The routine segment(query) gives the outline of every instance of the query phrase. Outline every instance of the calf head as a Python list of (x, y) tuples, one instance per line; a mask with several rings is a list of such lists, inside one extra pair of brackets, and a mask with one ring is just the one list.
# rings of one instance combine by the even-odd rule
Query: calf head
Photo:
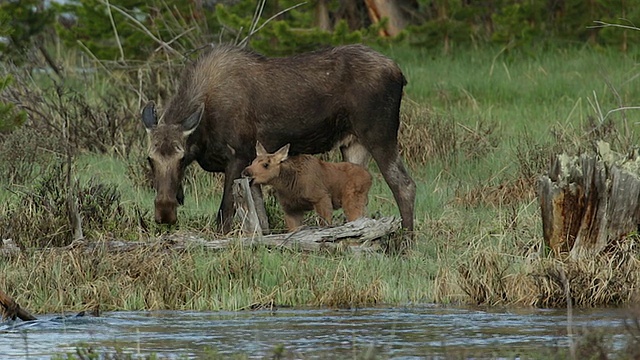
[(252, 163), (242, 171), (242, 175), (251, 179), (254, 184), (269, 184), (280, 175), (281, 166), (282, 162), (288, 158), (289, 144), (285, 145), (276, 152), (270, 155), (258, 141), (256, 147), (256, 157)]
[(147, 131), (149, 138), (148, 160), (152, 171), (153, 185), (156, 192), (155, 205), (155, 219), (156, 223), (173, 224), (177, 221), (177, 206), (184, 203), (184, 195), (181, 182), (184, 174), (184, 170), (189, 161), (185, 160), (188, 136), (195, 131), (200, 121), (204, 109), (203, 105), (180, 122), (173, 124), (168, 124), (157, 119), (154, 102), (149, 102), (142, 111), (142, 121)]

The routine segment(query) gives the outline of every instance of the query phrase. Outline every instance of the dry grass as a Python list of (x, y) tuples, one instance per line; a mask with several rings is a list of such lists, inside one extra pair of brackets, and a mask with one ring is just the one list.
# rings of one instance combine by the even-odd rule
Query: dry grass
[(429, 107), (405, 99), (401, 113), (401, 124), (399, 134), (401, 154), (410, 166), (418, 167), (427, 165), (436, 160), (451, 162), (456, 162), (462, 160), (473, 160), (485, 157), (496, 148), (498, 140), (497, 127), (495, 123), (480, 120), (475, 123), (475, 127), (471, 128), (458, 122), (451, 116), (439, 114)]
[[(69, 245), (73, 239), (73, 230), (69, 221), (69, 210), (66, 205), (68, 194), (66, 189), (64, 176), (65, 166), (59, 162), (55, 162), (45, 168), (35, 185), (31, 187), (25, 187), (16, 194), (17, 200), (3, 204), (0, 208), (6, 216), (0, 218), (0, 233), (3, 237), (13, 239), (21, 249), (56, 247)], [(122, 238), (129, 238), (132, 232), (140, 233), (138, 219), (126, 213), (122, 203), (121, 194), (115, 186), (103, 183), (96, 179), (81, 183), (76, 179), (74, 183), (77, 190), (76, 199), (78, 211), (82, 218), (85, 235), (91, 238), (98, 237), (102, 234)]]
[(381, 282), (377, 280), (367, 283), (361, 283), (350, 274), (345, 265), (337, 267), (333, 280), (327, 289), (314, 289), (314, 295), (315, 299), (312, 303), (316, 306), (321, 306), (335, 308), (358, 308), (375, 305), (382, 302), (381, 287)]
[(515, 204), (530, 201), (536, 197), (535, 188), (531, 181), (523, 178), (518, 178), (511, 180), (505, 180), (496, 186), (486, 182), (471, 189), (457, 189), (454, 202), (462, 206), (471, 207), (482, 205), (486, 205), (497, 206)]
[(535, 305), (543, 307), (565, 307), (567, 303), (565, 288), (569, 287), (572, 303), (580, 307), (590, 307), (619, 305), (631, 303), (637, 293), (640, 283), (640, 254), (637, 237), (629, 237), (617, 244), (611, 244), (603, 253), (587, 256), (583, 256), (577, 259), (567, 258), (563, 260), (551, 260), (540, 262), (538, 271), (534, 272), (532, 275), (539, 298)]
[(237, 310), (266, 306), (272, 307), (298, 305), (340, 308), (356, 308), (370, 306), (384, 302), (385, 281), (375, 275), (370, 276), (366, 258), (358, 260), (364, 270), (355, 273), (350, 266), (354, 264), (338, 255), (310, 255), (273, 251), (261, 247), (247, 248), (237, 245), (221, 251), (208, 251), (195, 248), (182, 251), (168, 250), (159, 242), (157, 246), (116, 253), (100, 246), (89, 252), (81, 247), (61, 248), (23, 253), (0, 264), (4, 276), (0, 280), (0, 288), (11, 294), (25, 308), (37, 312), (71, 312), (99, 306), (101, 310), (178, 309), (194, 309), (198, 310), (225, 309)]
[(573, 306), (582, 307), (596, 307), (629, 304), (637, 298), (640, 284), (640, 265), (637, 238), (631, 237), (619, 244), (613, 245), (602, 253), (575, 259), (567, 258), (561, 260), (539, 256), (539, 250), (533, 248), (523, 255), (503, 252), (500, 247), (488, 246), (483, 249), (477, 248), (469, 250), (468, 255), (461, 258), (455, 282), (473, 304), (494, 305), (520, 305), (542, 307), (566, 307), (568, 302), (566, 289), (568, 286)]

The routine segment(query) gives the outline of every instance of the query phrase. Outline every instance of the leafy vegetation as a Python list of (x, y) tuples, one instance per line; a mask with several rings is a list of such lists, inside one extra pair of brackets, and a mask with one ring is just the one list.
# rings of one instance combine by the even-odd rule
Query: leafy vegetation
[[(218, 42), (240, 42), (246, 38), (251, 47), (269, 55), (283, 55), (315, 49), (323, 45), (362, 42), (385, 44), (403, 42), (419, 47), (442, 50), (446, 53), (457, 47), (480, 46), (491, 44), (534, 51), (533, 46), (560, 44), (589, 44), (593, 46), (615, 46), (624, 51), (635, 51), (632, 45), (640, 40), (640, 33), (631, 29), (611, 28), (596, 21), (634, 26), (628, 19), (638, 18), (640, 11), (631, 1), (608, 0), (547, 2), (541, 1), (499, 0), (487, 2), (444, 1), (440, 0), (398, 1), (391, 4), (398, 11), (378, 14), (372, 5), (360, 0), (339, 1), (329, 0), (306, 2), (288, 0), (257, 2), (253, 0), (188, 2), (177, 0), (154, 0), (150, 1), (128, 0), (83, 0), (53, 4), (39, 0), (7, 1), (0, 5), (0, 23), (6, 24), (0, 32), (9, 42), (0, 43), (1, 58), (19, 62), (24, 60), (30, 46), (43, 44), (44, 39), (58, 37), (67, 47), (78, 49), (104, 61), (148, 60), (169, 53), (176, 56), (175, 49), (184, 56), (207, 44)], [(390, 33), (386, 30), (391, 23), (401, 23), (400, 32)]]
[(40, 0), (22, 0), (20, 1), (5, 1), (0, 4), (0, 38), (4, 38), (0, 43), (0, 60), (5, 61), (24, 62), (30, 52), (32, 46), (43, 46), (45, 33), (52, 27), (55, 16), (55, 11), (51, 8), (44, 7), (44, 2)]
[[(102, 94), (132, 94), (131, 86), (125, 80), (113, 81), (113, 73), (66, 73), (64, 83), (54, 73), (37, 79), (29, 75), (15, 81), (31, 89), (21, 98), (27, 109), (44, 109), (30, 115), (33, 121), (2, 139), (2, 169), (15, 169), (13, 177), (3, 177), (0, 232), (4, 238), (12, 238), (23, 251), (18, 257), (1, 259), (1, 288), (14, 293), (19, 304), (38, 312), (78, 310), (96, 302), (106, 309), (239, 309), (265, 303), (343, 307), (424, 302), (562, 306), (566, 301), (563, 283), (557, 275), (562, 271), (580, 286), (571, 287), (576, 305), (585, 306), (623, 304), (633, 301), (637, 270), (637, 251), (633, 237), (606, 256), (563, 265), (544, 257), (535, 191), (537, 177), (545, 171), (550, 154), (588, 150), (595, 139), (604, 139), (623, 150), (638, 140), (632, 119), (638, 115), (633, 110), (613, 113), (605, 120), (596, 117), (595, 102), (604, 110), (634, 104), (639, 89), (629, 82), (629, 69), (634, 69), (634, 59), (614, 51), (596, 52), (589, 49), (554, 49), (534, 58), (524, 53), (505, 53), (497, 49), (468, 50), (435, 57), (403, 46), (385, 50), (405, 71), (409, 80), (402, 112), (401, 147), (418, 185), (416, 246), (401, 257), (380, 255), (360, 256), (349, 254), (296, 254), (259, 248), (209, 252), (199, 249), (173, 253), (160, 248), (111, 256), (98, 250), (90, 256), (69, 249), (40, 253), (42, 245), (70, 245), (75, 236), (65, 198), (73, 194), (87, 240), (114, 239), (145, 240), (162, 234), (216, 236), (214, 221), (221, 193), (221, 179), (192, 166), (186, 176), (186, 205), (180, 208), (179, 228), (169, 229), (152, 221), (153, 193), (146, 180), (144, 131), (138, 119), (135, 102), (115, 102)], [(397, 214), (395, 203), (378, 170), (372, 165), (374, 180), (369, 207), (371, 215)], [(268, 202), (274, 229), (282, 226), (281, 211), (270, 196)], [(72, 90), (79, 87), (76, 77), (91, 85), (79, 96)], [(65, 181), (70, 155), (73, 182)], [(79, 127), (66, 137), (64, 124)], [(111, 131), (90, 131), (83, 126)], [(51, 115), (39, 119), (39, 112)]]

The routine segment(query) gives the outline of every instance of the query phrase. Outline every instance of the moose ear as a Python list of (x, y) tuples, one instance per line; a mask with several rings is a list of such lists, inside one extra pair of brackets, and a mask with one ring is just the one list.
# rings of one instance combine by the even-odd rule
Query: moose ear
[(256, 155), (259, 156), (263, 156), (268, 155), (268, 153), (263, 146), (259, 141), (257, 141), (256, 146)]
[(279, 162), (281, 162), (285, 161), (288, 157), (288, 153), (290, 146), (290, 144), (287, 144), (281, 148), (274, 154), (274, 158)]
[(199, 124), (201, 120), (204, 110), (204, 104), (201, 104), (198, 109), (182, 122), (183, 134), (186, 137), (193, 133)]
[(157, 118), (155, 108), (155, 104), (153, 101), (149, 101), (145, 106), (142, 111), (142, 121), (148, 133), (157, 126)]

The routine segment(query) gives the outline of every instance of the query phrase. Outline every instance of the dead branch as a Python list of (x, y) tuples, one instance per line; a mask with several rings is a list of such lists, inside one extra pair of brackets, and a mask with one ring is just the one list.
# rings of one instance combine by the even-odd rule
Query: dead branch
[(263, 245), (272, 248), (281, 248), (296, 251), (308, 251), (346, 249), (356, 252), (375, 251), (380, 247), (380, 240), (388, 235), (396, 233), (401, 229), (400, 218), (394, 217), (386, 217), (379, 219), (362, 218), (340, 226), (320, 228), (305, 228), (292, 233), (274, 234), (261, 236), (213, 238), (208, 238), (195, 234), (175, 234), (167, 235), (148, 241), (129, 241), (111, 240), (91, 241), (81, 240), (75, 241), (64, 249), (82, 249), (88, 252), (101, 250), (116, 253), (140, 250), (146, 248), (157, 248), (174, 251), (200, 247), (209, 250), (217, 250), (236, 245), (245, 246)]
[(2, 308), (2, 316), (3, 320), (8, 318), (9, 319), (14, 320), (18, 318), (24, 321), (38, 320), (27, 311), (23, 309), (9, 296), (0, 289), (0, 305)]

